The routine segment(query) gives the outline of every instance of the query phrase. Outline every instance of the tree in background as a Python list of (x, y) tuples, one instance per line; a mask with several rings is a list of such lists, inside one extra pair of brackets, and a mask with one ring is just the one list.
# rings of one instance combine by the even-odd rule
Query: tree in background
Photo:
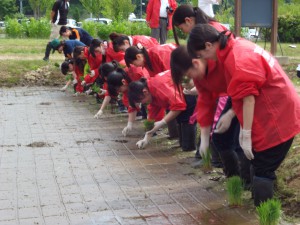
[(82, 5), (86, 10), (88, 12), (93, 14), (95, 16), (93, 17), (100, 18), (101, 16), (101, 12), (102, 12), (104, 8), (103, 4), (104, 6), (104, 1), (102, 0), (80, 0), (80, 1)]
[(5, 16), (9, 16), (10, 17), (16, 13), (18, 9), (17, 8), (15, 4), (15, 1), (13, 0), (1, 0), (0, 3), (0, 19), (3, 20)]
[(134, 12), (136, 5), (132, 4), (131, 0), (113, 0), (115, 1), (107, 0), (103, 0), (104, 4), (104, 9), (102, 12), (105, 17), (111, 18), (115, 20), (127, 19), (130, 13)]
[(131, 3), (131, 0), (80, 0), (80, 1), (85, 9), (90, 13), (91, 13), (96, 17), (100, 18), (101, 16), (102, 15), (109, 18), (116, 20), (125, 19), (127, 19), (130, 13), (134, 11), (135, 7), (136, 6)]
[(52, 2), (48, 0), (28, 0), (29, 4), (32, 9), (34, 13), (34, 17), (35, 19), (39, 19), (40, 17), (45, 15), (45, 13), (46, 9), (50, 7), (50, 4), (51, 6), (53, 2)]

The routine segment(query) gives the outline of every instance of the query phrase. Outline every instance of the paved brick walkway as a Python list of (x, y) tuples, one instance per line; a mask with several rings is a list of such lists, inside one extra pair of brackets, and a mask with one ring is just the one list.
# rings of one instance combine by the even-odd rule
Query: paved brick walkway
[(136, 141), (144, 134), (140, 125), (131, 137), (125, 138), (121, 136), (121, 130), (126, 123), (126, 117), (116, 116), (107, 116), (103, 119), (97, 120), (93, 118), (96, 108), (86, 96), (74, 97), (50, 88), (33, 88), (2, 89), (0, 95), (0, 225), (57, 225), (91, 225), (99, 224), (103, 225), (122, 224), (140, 225), (145, 224), (162, 225), (175, 224), (181, 225), (204, 224), (221, 224), (236, 225), (257, 224), (256, 217), (248, 208), (234, 209), (227, 208), (221, 183), (207, 179), (208, 175), (202, 173), (200, 169), (193, 169), (190, 164), (193, 159), (193, 153), (183, 153), (171, 147), (166, 141), (161, 144), (155, 141), (145, 150), (137, 150), (135, 146)]

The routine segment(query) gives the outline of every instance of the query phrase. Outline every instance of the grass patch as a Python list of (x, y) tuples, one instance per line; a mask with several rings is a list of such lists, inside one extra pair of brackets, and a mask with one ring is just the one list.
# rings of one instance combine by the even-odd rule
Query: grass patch
[(209, 147), (206, 152), (206, 154), (204, 154), (202, 158), (203, 164), (203, 169), (206, 171), (210, 171), (212, 170), (211, 157), (211, 150)]
[(281, 215), (281, 204), (279, 200), (275, 199), (269, 199), (269, 200), (260, 204), (261, 205), (256, 208), (259, 218), (259, 224), (262, 225), (275, 225), (279, 224), (279, 220)]
[(243, 182), (239, 176), (235, 176), (228, 178), (228, 179), (226, 183), (228, 197), (229, 205), (233, 207), (237, 207), (242, 205), (243, 184)]

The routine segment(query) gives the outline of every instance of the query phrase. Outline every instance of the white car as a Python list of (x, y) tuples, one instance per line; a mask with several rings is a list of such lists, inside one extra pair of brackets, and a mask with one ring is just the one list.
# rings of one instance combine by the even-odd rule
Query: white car
[(72, 19), (67, 19), (67, 23), (66, 26), (74, 28), (78, 28), (78, 26), (76, 20)]
[(105, 24), (111, 24), (112, 22), (112, 20), (107, 18), (88, 18), (84, 20), (87, 22), (97, 22)]

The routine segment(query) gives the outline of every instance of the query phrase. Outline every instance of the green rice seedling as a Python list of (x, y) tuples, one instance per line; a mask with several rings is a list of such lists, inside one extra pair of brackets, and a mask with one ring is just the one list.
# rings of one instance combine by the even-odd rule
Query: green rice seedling
[(237, 207), (242, 205), (242, 200), (243, 186), (243, 182), (239, 176), (235, 176), (228, 178), (226, 185), (227, 189), (229, 205), (233, 207)]
[(101, 94), (101, 88), (95, 83), (91, 86), (93, 87), (91, 87), (93, 92)]
[(154, 120), (150, 120), (148, 119), (144, 121), (144, 125), (145, 131), (149, 131), (153, 129), (154, 125), (155, 120), (154, 122)]
[(256, 208), (259, 218), (259, 224), (262, 225), (278, 225), (281, 214), (281, 202), (277, 199), (270, 199), (262, 203), (257, 207)]
[(66, 81), (71, 81), (73, 78), (72, 74), (69, 74), (65, 76)]
[(203, 169), (206, 171), (210, 171), (212, 169), (211, 158), (211, 151), (209, 147), (206, 152), (206, 154), (204, 154), (202, 158), (203, 164)]

